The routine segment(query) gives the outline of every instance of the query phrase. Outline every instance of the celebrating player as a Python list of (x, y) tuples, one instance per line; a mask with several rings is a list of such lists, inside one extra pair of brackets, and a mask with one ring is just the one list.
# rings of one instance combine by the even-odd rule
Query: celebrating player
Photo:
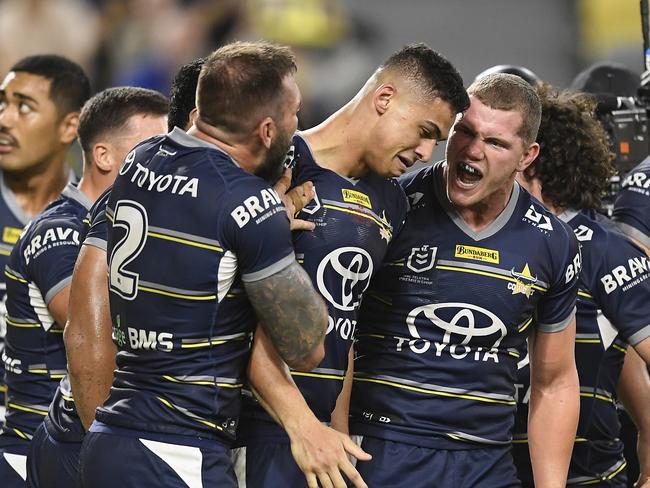
[(502, 487), (519, 486), (511, 454), (511, 433), (514, 420), (516, 371), (520, 348), (535, 318), (531, 339), (532, 389), (529, 428), (535, 480), (538, 486), (561, 486), (565, 480), (578, 414), (578, 383), (573, 354), (577, 281), (580, 263), (577, 241), (573, 233), (517, 184), (514, 177), (531, 164), (540, 149), (535, 140), (540, 119), (540, 100), (532, 88), (520, 78), (509, 74), (491, 74), (473, 83), (468, 90), (472, 106), (456, 120), (447, 144), (447, 160), (399, 179), (411, 203), (408, 217), (364, 299), (358, 328), (351, 408), (353, 434), (363, 435), (361, 446), (373, 459), (356, 465), (369, 486), (449, 486)]

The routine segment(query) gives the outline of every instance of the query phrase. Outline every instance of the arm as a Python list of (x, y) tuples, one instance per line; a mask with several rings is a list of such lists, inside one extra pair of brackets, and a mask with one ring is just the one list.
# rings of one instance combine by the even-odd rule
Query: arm
[(646, 364), (633, 348), (629, 347), (619, 381), (617, 390), (618, 395), (638, 430), (637, 454), (640, 468), (640, 474), (635, 486), (642, 486), (650, 480), (650, 447), (649, 443), (650, 429), (650, 412), (647, 407), (650, 403), (650, 380)]
[(344, 380), (342, 389), (339, 395), (333, 413), (332, 411), (331, 427), (345, 434), (349, 434), (349, 410), (353, 380), (354, 364), (354, 349), (352, 345), (350, 348), (348, 360), (348, 366)]
[(322, 424), (313, 414), (290, 375), (286, 366), (282, 361), (262, 327), (258, 326), (255, 336), (248, 371), (249, 380), (254, 392), (264, 407), (286, 431), (290, 438), (292, 453), (296, 462), (305, 475), (309, 488), (317, 488), (319, 480), (322, 486), (331, 486), (344, 488), (346, 485), (341, 475), (342, 471), (357, 488), (366, 488), (367, 486), (348, 458), (347, 453), (363, 460), (371, 459), (348, 436)]
[(291, 367), (298, 370), (309, 371), (322, 361), (324, 354), (323, 342), (327, 325), (327, 311), (323, 301), (313, 287), (310, 279), (298, 262), (294, 261), (282, 270), (264, 279), (245, 283), (245, 287), (251, 303), (268, 336), (283, 360)]
[(81, 249), (75, 268), (70, 288), (69, 319), (64, 331), (64, 338), (68, 362), (69, 377), (78, 414), (85, 428), (89, 428), (95, 416), (95, 409), (107, 399), (112, 382), (115, 363), (116, 348), (112, 341), (112, 327), (110, 315), (108, 296), (106, 252), (98, 247), (83, 245)]
[(563, 331), (552, 333), (535, 332), (529, 339), (531, 379), (531, 391), (528, 426), (529, 436), (529, 446), (535, 484), (538, 488), (565, 487), (569, 464), (579, 416), (579, 384), (574, 355), (576, 322), (575, 317)]
[(70, 286), (66, 286), (52, 298), (48, 305), (48, 309), (58, 327), (64, 328), (67, 321), (68, 313), (68, 305), (70, 293)]

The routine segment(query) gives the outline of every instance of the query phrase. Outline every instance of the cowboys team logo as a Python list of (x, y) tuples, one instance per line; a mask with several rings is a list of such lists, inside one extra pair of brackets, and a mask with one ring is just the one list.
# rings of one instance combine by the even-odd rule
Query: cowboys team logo
[(411, 336), (415, 338), (421, 338), (418, 327), (427, 327), (431, 324), (444, 331), (441, 343), (463, 346), (481, 346), (485, 351), (497, 348), (507, 333), (507, 328), (500, 318), (488, 310), (476, 305), (464, 303), (438, 303), (417, 307), (410, 312), (406, 321)]
[(521, 272), (516, 272), (514, 266), (510, 272), (511, 276), (515, 278), (515, 282), (508, 283), (508, 289), (512, 291), (512, 295), (523, 294), (529, 299), (533, 292), (533, 286), (537, 281), (537, 276), (532, 276), (527, 262)]
[(347, 311), (355, 310), (359, 305), (363, 293), (369, 285), (373, 270), (373, 262), (368, 252), (358, 247), (343, 247), (330, 252), (320, 263), (317, 270), (317, 285), (320, 292), (333, 306), (340, 310)]
[(431, 247), (426, 244), (420, 247), (413, 247), (411, 253), (409, 256), (406, 264), (409, 269), (417, 273), (421, 273), (429, 270), (433, 268), (435, 261), (437, 251), (437, 247)]

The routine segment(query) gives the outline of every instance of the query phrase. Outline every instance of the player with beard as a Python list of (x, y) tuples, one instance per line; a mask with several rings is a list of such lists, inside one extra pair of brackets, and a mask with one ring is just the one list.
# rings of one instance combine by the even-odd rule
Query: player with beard
[[(580, 416), (567, 482), (568, 486), (587, 486), (627, 487), (626, 468), (616, 403), (621, 401), (639, 429), (638, 453), (642, 470), (639, 483), (646, 482), (650, 472), (647, 441), (650, 418), (647, 405), (650, 400), (650, 387), (646, 366), (634, 349), (650, 361), (650, 262), (642, 250), (619, 233), (608, 219), (597, 212), (608, 183), (608, 178), (614, 171), (606, 133), (594, 115), (595, 103), (584, 94), (556, 93), (548, 86), (539, 90), (542, 101), (542, 120), (537, 140), (540, 145), (540, 155), (518, 178), (519, 182), (573, 229), (581, 245), (582, 261), (577, 307), (576, 360), (580, 382)], [(527, 441), (526, 419), (528, 414), (529, 376), (528, 357), (520, 362), (514, 456), (520, 478), (526, 487), (533, 485)]]
[[(294, 245), (300, 262), (328, 305), (329, 317), (324, 360), (311, 373), (292, 371), (287, 375), (262, 331), (256, 334), (249, 374), (251, 385), (280, 425), (247, 398), (237, 439), (245, 446), (236, 456), (239, 484), (251, 488), (270, 486), (346, 486), (341, 472), (358, 486), (366, 486), (345, 454), (364, 459), (369, 458), (347, 437), (347, 402), (350, 393), (344, 390), (344, 379), (350, 363), (359, 303), (374, 271), (379, 268), (390, 242), (400, 229), (406, 214), (407, 204), (404, 193), (391, 176), (399, 176), (418, 161), (428, 161), (437, 142), (445, 139), (457, 113), (467, 108), (469, 101), (460, 76), (448, 61), (427, 46), (419, 44), (405, 47), (388, 58), (376, 71), (351, 101), (321, 124), (296, 135), (293, 141), (294, 183), (313, 182), (317, 198), (298, 215), (315, 225), (314, 231), (294, 234)], [(342, 420), (331, 417), (337, 402), (343, 411)], [(342, 433), (327, 427), (332, 421)]]
[[(24, 225), (58, 197), (71, 177), (65, 161), (68, 151), (75, 139), (80, 109), (90, 94), (90, 82), (80, 66), (64, 57), (53, 55), (36, 55), (18, 61), (0, 83), (0, 237), (0, 265), (3, 269)], [(0, 279), (0, 352), (3, 347), (5, 325), (5, 274)], [(0, 422), (4, 417), (4, 360), (0, 365)]]
[(577, 281), (580, 263), (578, 243), (572, 232), (515, 182), (515, 176), (531, 164), (540, 149), (535, 141), (541, 113), (539, 97), (525, 81), (511, 74), (492, 74), (474, 82), (468, 89), (471, 107), (456, 119), (447, 144), (446, 160), (399, 179), (411, 203), (406, 222), (365, 296), (358, 325), (354, 380), (351, 404), (351, 433), (363, 435), (361, 446), (373, 459), (356, 465), (369, 486), (417, 486), (514, 487), (519, 485), (511, 454), (518, 349), (531, 337), (532, 388), (529, 428), (535, 480), (539, 487), (564, 486), (578, 415), (578, 383), (573, 354)]
[(326, 317), (324, 305), (295, 259), (286, 212), (278, 196), (259, 175), (272, 179), (280, 173), (291, 136), (296, 129), (301, 96), (293, 76), (296, 67), (289, 49), (264, 43), (236, 43), (219, 48), (206, 59), (198, 82), (196, 124), (186, 133), (179, 129), (141, 144), (126, 158), (107, 204), (110, 308), (114, 338), (118, 348), (115, 378), (107, 401), (97, 410), (96, 418), (84, 440), (81, 455), (81, 478), (83, 486), (171, 486), (190, 485), (237, 486), (226, 449), (234, 438), (239, 412), (239, 396), (249, 352), (249, 342), (258, 316), (284, 360), (296, 368), (308, 369), (322, 359)]

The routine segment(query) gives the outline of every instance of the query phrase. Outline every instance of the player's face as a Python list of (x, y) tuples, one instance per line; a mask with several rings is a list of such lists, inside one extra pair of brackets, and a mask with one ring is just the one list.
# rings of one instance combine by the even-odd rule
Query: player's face
[(454, 121), (455, 113), (449, 103), (437, 97), (432, 100), (424, 101), (415, 94), (403, 94), (392, 101), (389, 108), (380, 118), (371, 141), (371, 146), (368, 150), (367, 164), (370, 169), (383, 177), (399, 176), (404, 173), (419, 160), (425, 162), (429, 160), (438, 141), (445, 140)]
[(447, 163), (446, 180), (447, 193), (450, 200), (457, 208), (487, 208), (500, 202), (508, 200), (516, 173), (526, 168), (536, 155), (536, 143), (526, 147), (523, 140), (518, 134), (523, 119), (519, 112), (493, 109), (471, 96), (471, 106), (463, 115), (459, 115), (450, 135), (446, 150)]
[(287, 76), (284, 80), (285, 101), (282, 105), (280, 111), (280, 115), (276, 121), (277, 135), (271, 144), (265, 161), (256, 174), (272, 184), (281, 176), (283, 169), (283, 165), (286, 155), (291, 143), (292, 136), (297, 131), (298, 119), (297, 114), (301, 104), (301, 94), (293, 76)]
[(108, 139), (107, 144), (109, 148), (112, 168), (116, 169), (120, 167), (127, 154), (135, 145), (144, 140), (155, 135), (167, 132), (167, 117), (164, 116), (136, 114), (130, 117), (122, 132), (118, 134), (112, 134)]
[(50, 80), (40, 76), (22, 72), (10, 72), (0, 84), (0, 169), (7, 171), (24, 171), (42, 164), (47, 164), (50, 160), (66, 150), (67, 146), (61, 139), (62, 133), (62, 121), (56, 106), (49, 96)]

